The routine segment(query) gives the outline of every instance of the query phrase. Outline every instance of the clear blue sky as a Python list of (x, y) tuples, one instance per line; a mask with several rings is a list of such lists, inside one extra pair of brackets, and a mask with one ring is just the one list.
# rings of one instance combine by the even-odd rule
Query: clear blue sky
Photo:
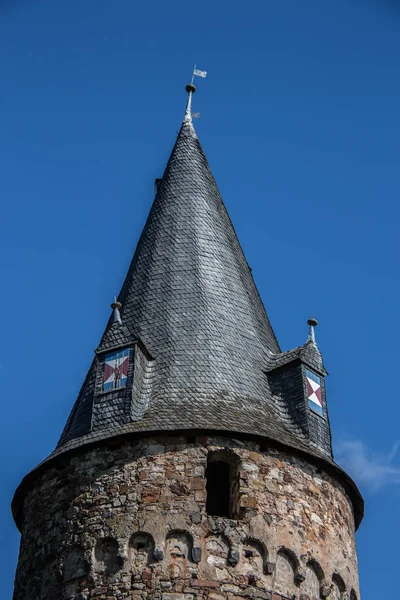
[(400, 480), (398, 383), (399, 343), (399, 244), (400, 14), (396, 1), (316, 0), (179, 1), (87, 0), (1, 0), (0, 5), (0, 158), (2, 322), (0, 365), (2, 380), (0, 434), (2, 481), (0, 496), (0, 576), (3, 599), (11, 596), (19, 539), (8, 508), (19, 479), (53, 450), (107, 320), (113, 295), (118, 292), (152, 200), (154, 178), (161, 176), (184, 111), (185, 91), (193, 63), (209, 72), (194, 99), (194, 110), (202, 112), (196, 127), (253, 272), (280, 343), (285, 350), (304, 342), (307, 332), (305, 321), (313, 312), (321, 321), (316, 334), (329, 372), (328, 400), (337, 458), (350, 469), (366, 498), (366, 517), (357, 536), (363, 600), (392, 597), (398, 586), (398, 557)]

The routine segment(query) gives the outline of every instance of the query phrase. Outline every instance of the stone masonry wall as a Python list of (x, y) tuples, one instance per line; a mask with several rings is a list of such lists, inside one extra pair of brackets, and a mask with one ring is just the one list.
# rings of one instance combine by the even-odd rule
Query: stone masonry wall
[[(14, 600), (241, 600), (253, 598), (264, 600), (311, 600), (328, 597), (332, 600), (358, 600), (359, 596), (353, 513), (348, 496), (337, 482), (304, 460), (271, 448), (260, 449), (259, 444), (220, 437), (156, 437), (120, 442), (88, 449), (64, 459), (64, 464), (51, 464), (38, 478), (25, 498), (20, 555), (15, 584)], [(206, 514), (206, 466), (212, 456), (227, 461), (235, 472), (235, 520)]]

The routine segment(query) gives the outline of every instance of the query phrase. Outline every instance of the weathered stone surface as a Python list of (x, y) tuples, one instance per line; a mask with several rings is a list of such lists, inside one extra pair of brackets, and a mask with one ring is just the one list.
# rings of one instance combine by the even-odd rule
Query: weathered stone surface
[[(20, 557), (13, 600), (88, 600), (93, 599), (174, 600), (242, 600), (251, 598), (282, 600), (295, 598), (319, 598), (332, 588), (336, 595), (345, 593), (353, 600), (359, 599), (354, 523), (351, 504), (342, 486), (328, 475), (304, 460), (274, 449), (261, 450), (255, 441), (244, 443), (221, 437), (196, 439), (187, 444), (186, 438), (157, 437), (147, 440), (126, 441), (112, 447), (93, 447), (64, 459), (62, 468), (51, 463), (34, 483), (25, 500)], [(235, 485), (237, 520), (206, 515), (206, 470), (208, 452), (228, 452), (234, 456), (238, 475)]]

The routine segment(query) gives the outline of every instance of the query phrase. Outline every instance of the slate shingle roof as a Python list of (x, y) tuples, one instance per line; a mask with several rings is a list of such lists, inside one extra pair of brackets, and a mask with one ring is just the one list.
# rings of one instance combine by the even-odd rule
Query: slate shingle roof
[(327, 375), (321, 354), (317, 345), (309, 340), (304, 345), (291, 349), (288, 351), (277, 354), (270, 354), (267, 361), (268, 365), (267, 371), (271, 371), (280, 368), (293, 362), (293, 361), (300, 360), (305, 364), (307, 364), (323, 376)]
[[(299, 432), (281, 406), (274, 403), (267, 376), (267, 372), (312, 353), (323, 370), (320, 354), (306, 345), (286, 353), (281, 352), (242, 250), (190, 118), (185, 117), (120, 294), (122, 324), (109, 322), (92, 365), (52, 458), (86, 444), (129, 433), (205, 430), (262, 436), (323, 460), (337, 470), (329, 449), (316, 448)], [(101, 367), (101, 352), (118, 344), (135, 346), (135, 358), (146, 378), (145, 384), (135, 381), (118, 396), (105, 396), (101, 402), (96, 400), (98, 375)], [(148, 350), (145, 359), (136, 343)], [(134, 388), (142, 391), (134, 399)]]
[[(265, 421), (274, 421), (273, 416), (266, 419), (268, 391), (265, 370), (269, 354), (281, 352), (247, 263), (190, 119), (184, 120), (119, 297), (123, 327), (130, 331), (132, 342), (140, 339), (155, 360), (155, 371), (148, 410), (141, 421), (133, 425), (138, 430), (191, 428), (198, 425), (252, 431), (259, 420), (259, 432), (265, 432)], [(61, 446), (76, 438), (76, 427), (81, 434), (82, 406), (88, 408), (87, 397), (92, 398), (94, 389), (90, 377), (83, 387), (80, 397), (60, 441)], [(105, 344), (117, 324), (109, 324), (100, 346)]]

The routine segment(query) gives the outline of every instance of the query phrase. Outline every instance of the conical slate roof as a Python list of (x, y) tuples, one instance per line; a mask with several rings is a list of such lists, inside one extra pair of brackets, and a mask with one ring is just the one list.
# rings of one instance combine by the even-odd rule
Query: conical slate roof
[[(188, 108), (120, 294), (122, 325), (110, 319), (93, 363), (58, 444), (57, 452), (96, 440), (132, 431), (218, 430), (262, 435), (310, 451), (308, 440), (291, 421), (285, 407), (273, 401), (267, 373), (286, 356), (281, 352), (242, 250), (194, 128), (190, 113), (190, 93)], [(102, 370), (101, 353), (111, 348), (136, 344), (135, 368), (125, 391), (102, 395), (96, 382)], [(140, 361), (142, 382), (135, 381)], [(330, 438), (324, 453), (330, 455)]]
[[(125, 342), (128, 328), (132, 342), (140, 340), (154, 360), (154, 374), (148, 410), (137, 424), (138, 429), (184, 429), (200, 426), (253, 430), (260, 415), (252, 419), (251, 409), (246, 419), (251, 422), (245, 426), (242, 403), (257, 401), (263, 417), (268, 393), (264, 371), (269, 352), (279, 353), (280, 349), (254, 282), (253, 278), (190, 118), (186, 116), (179, 133), (119, 297)], [(88, 394), (92, 405), (93, 383), (90, 373), (60, 441), (61, 445), (81, 435), (83, 422), (88, 428), (91, 421), (87, 404)], [(113, 333), (115, 326), (109, 323), (101, 343)]]

